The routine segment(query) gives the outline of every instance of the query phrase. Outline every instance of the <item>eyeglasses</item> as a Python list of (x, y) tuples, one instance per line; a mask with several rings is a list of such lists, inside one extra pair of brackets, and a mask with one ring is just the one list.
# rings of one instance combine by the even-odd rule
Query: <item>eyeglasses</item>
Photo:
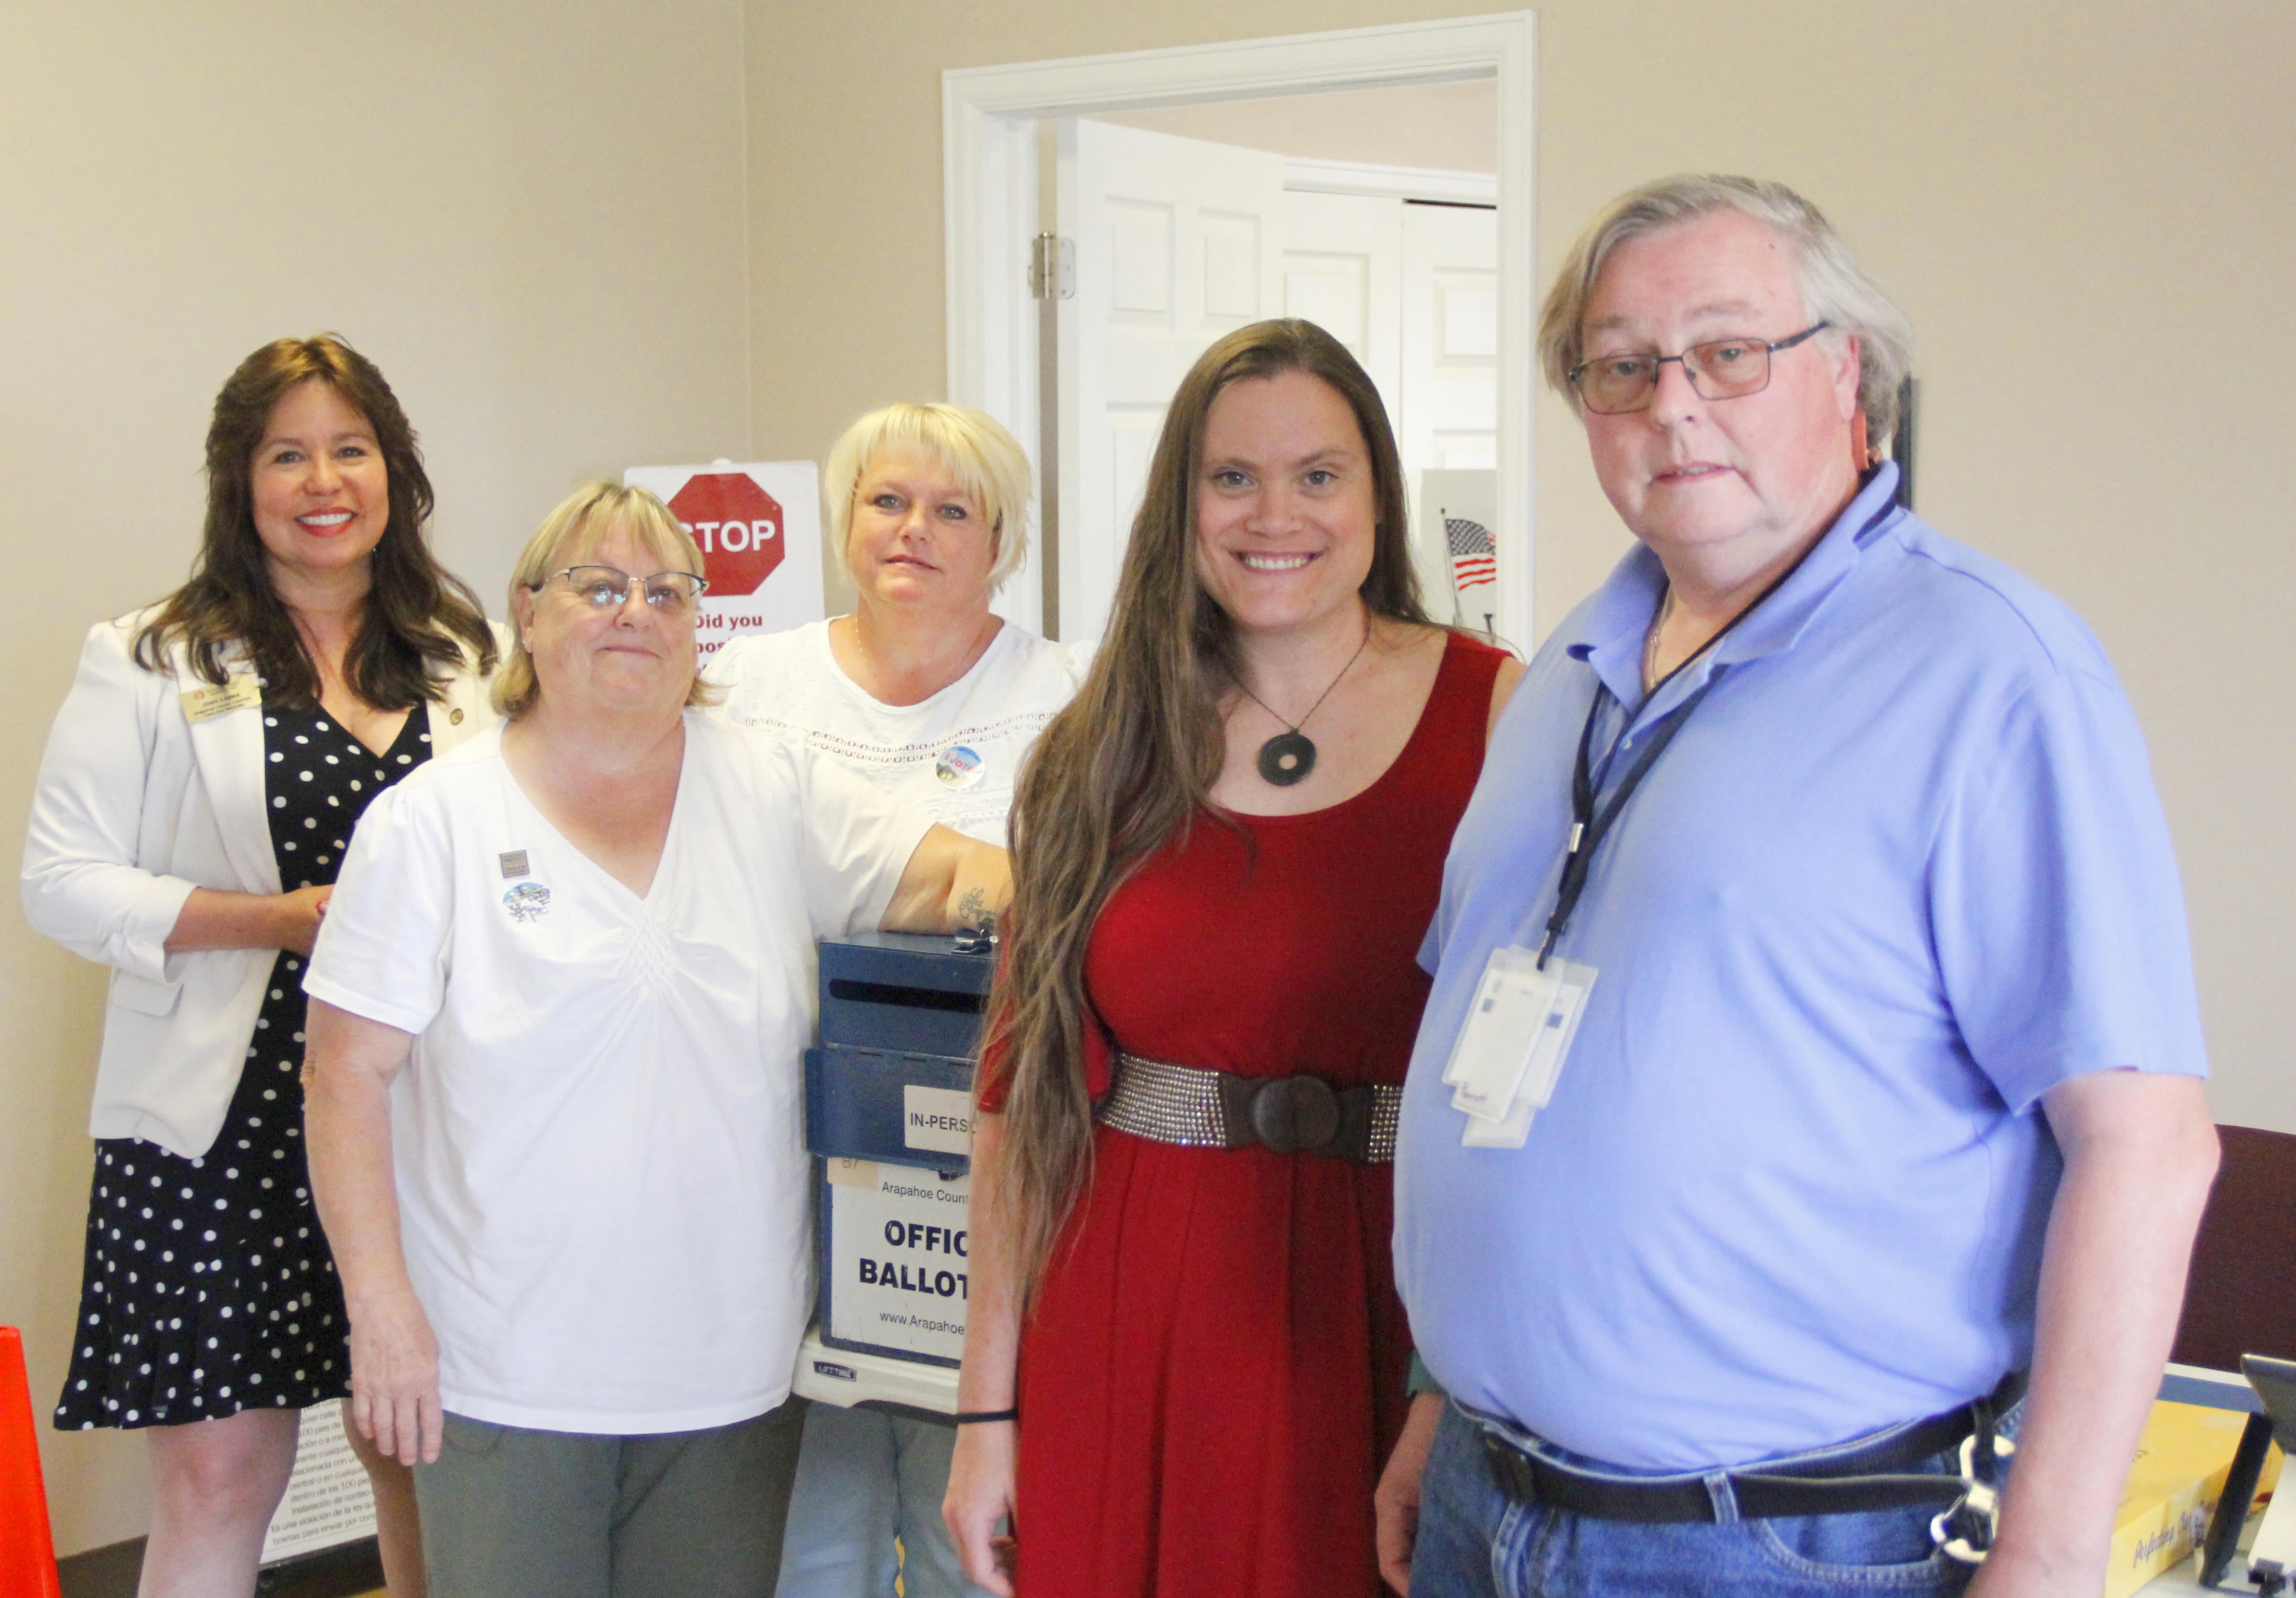
[(1720, 340), (1691, 346), (1676, 356), (1643, 353), (1609, 356), (1586, 361), (1570, 369), (1567, 376), (1587, 411), (1601, 414), (1620, 414), (1646, 409), (1652, 402), (1662, 365), (1679, 361), (1695, 393), (1710, 402), (1744, 397), (1761, 391), (1769, 382), (1772, 353), (1792, 348), (1831, 325), (1823, 321), (1775, 343), (1755, 339)]
[(560, 580), (565, 590), (601, 612), (624, 606), (634, 586), (642, 586), (646, 603), (658, 615), (676, 619), (690, 615), (708, 584), (704, 578), (685, 571), (661, 571), (639, 578), (606, 565), (573, 566), (550, 575)]

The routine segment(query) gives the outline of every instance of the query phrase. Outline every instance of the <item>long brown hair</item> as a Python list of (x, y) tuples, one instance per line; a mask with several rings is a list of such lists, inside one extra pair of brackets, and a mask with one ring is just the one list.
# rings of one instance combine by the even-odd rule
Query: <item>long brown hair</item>
[(219, 685), (226, 678), (225, 652), (242, 644), (270, 690), (291, 702), (316, 702), (320, 691), (319, 673), (286, 605), (275, 592), (253, 519), (252, 463), (275, 406), (292, 389), (312, 380), (331, 385), (374, 432), (387, 473), (390, 519), (370, 560), (370, 584), (361, 620), (343, 662), (347, 686), (377, 709), (401, 709), (441, 695), (444, 677), (466, 660), (490, 672), (497, 658), (495, 638), (472, 589), (436, 563), (424, 530), (434, 500), (412, 427), (379, 368), (334, 334), (266, 343), (241, 363), (217, 394), (206, 443), (207, 505), (201, 547), (189, 580), (160, 605), (135, 637), (135, 659), (148, 670), (165, 670), (167, 652), (178, 640), (187, 646), (195, 676)]
[(1084, 994), (1083, 964), (1093, 926), (1112, 891), (1151, 855), (1183, 834), (1218, 781), (1225, 751), (1219, 700), (1239, 678), (1235, 627), (1197, 579), (1197, 497), (1205, 427), (1213, 401), (1230, 383), (1300, 370), (1329, 384), (1352, 408), (1374, 467), (1375, 525), (1372, 566), (1358, 592), (1372, 614), (1406, 624), (1427, 624), (1409, 548), (1403, 472), (1385, 409), (1373, 383), (1347, 349), (1324, 330), (1300, 319), (1247, 325), (1210, 347), (1182, 381), (1167, 413), (1122, 568), (1109, 627), (1082, 689), (1037, 740), (1021, 780), (1013, 817), (1014, 890), (1008, 944), (990, 1004), (986, 1036), (1000, 1056), (1004, 1094), (1000, 1150), (984, 1181), (985, 1197), (998, 1216), (1018, 1302), (1025, 1303), (1040, 1278), (1065, 1219), (1089, 1178), (1093, 1127), (1082, 1061), (1090, 1017)]

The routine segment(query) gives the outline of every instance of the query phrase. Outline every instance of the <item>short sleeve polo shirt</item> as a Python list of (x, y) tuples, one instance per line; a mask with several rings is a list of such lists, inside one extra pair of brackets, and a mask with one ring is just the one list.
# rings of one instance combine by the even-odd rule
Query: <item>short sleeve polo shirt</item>
[[(1573, 1450), (1636, 1469), (1697, 1470), (1818, 1446), (1965, 1402), (2030, 1357), (2039, 1246), (2061, 1163), (2037, 1102), (2057, 1081), (2105, 1069), (2205, 1075), (2180, 888), (2140, 733), (2101, 648), (2071, 613), (2033, 585), (1890, 504), (1895, 469), (1882, 469), (1784, 586), (1693, 668), (1643, 703), (1638, 656), (1664, 578), (1648, 550), (1636, 549), (1541, 650), (1505, 712), (1453, 846), (1426, 962), (1436, 976), (1407, 1083), (1398, 1168), (1397, 1272), (1422, 1355), (1449, 1393)], [(1521, 1150), (1469, 1148), (1441, 1075), (1470, 996), (1495, 946), (1537, 947), (1560, 877), (1574, 758), (1599, 683), (1617, 700), (1593, 734), (1614, 780), (1640, 739), (1712, 680), (1603, 844), (1559, 953), (1599, 971), (1561, 1080)]]

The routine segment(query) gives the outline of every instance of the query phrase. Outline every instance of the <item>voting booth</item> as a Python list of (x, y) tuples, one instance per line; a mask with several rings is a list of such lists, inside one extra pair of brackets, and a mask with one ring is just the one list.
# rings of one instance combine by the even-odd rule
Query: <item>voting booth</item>
[(988, 945), (967, 949), (955, 938), (874, 932), (822, 941), (819, 951), (820, 1045), (805, 1057), (807, 1142), (816, 1161), (818, 1318), (800, 1353), (797, 1391), (822, 1402), (941, 1414), (953, 1414), (970, 1285), (968, 1211), (973, 1059), (995, 963)]

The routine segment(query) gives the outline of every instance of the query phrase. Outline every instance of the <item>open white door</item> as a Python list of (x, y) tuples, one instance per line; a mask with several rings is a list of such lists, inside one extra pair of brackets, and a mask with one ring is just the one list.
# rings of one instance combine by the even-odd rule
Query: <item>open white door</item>
[(1401, 316), (1402, 201), (1393, 198), (1291, 190), (1285, 193), (1284, 315), (1314, 322), (1338, 339), (1364, 367), (1385, 403), (1391, 428), (1399, 425)]
[(1103, 635), (1126, 543), (1168, 403), (1192, 363), (1214, 340), (1239, 326), (1282, 314), (1283, 158), (1275, 155), (1078, 119), (1062, 119), (1058, 129), (1057, 232), (1075, 242), (1075, 293), (1059, 303), (1059, 633), (1069, 640)]
[[(1396, 432), (1414, 521), (1413, 543), (1426, 602), (1433, 612), (1447, 619), (1452, 612), (1450, 555), (1440, 521), (1419, 517), (1425, 471), (1495, 466), (1499, 428), (1496, 329), (1497, 212), (1487, 205), (1409, 203), (1399, 196), (1292, 191), (1287, 193), (1285, 250), (1286, 314), (1318, 322), (1349, 347), (1379, 388)], [(1342, 168), (1337, 163), (1317, 163), (1316, 181), (1331, 182)], [(1476, 181), (1472, 175), (1420, 174), (1423, 177), (1449, 177), (1463, 189)], [(1362, 168), (1367, 182), (1390, 169)], [(1485, 597), (1496, 610), (1496, 588)]]
[[(1499, 321), (1498, 391), (1499, 631), (1526, 643), (1532, 642), (1531, 529), (1536, 373), (1531, 335), (1537, 319), (1536, 181), (1536, 13), (1519, 10), (1290, 36), (1231, 40), (1054, 61), (1031, 61), (950, 70), (942, 73), (948, 397), (986, 410), (1032, 446), (1043, 436), (1043, 409), (1054, 402), (1039, 395), (1039, 307), (1029, 299), (1029, 242), (1048, 230), (1039, 203), (1037, 140), (1044, 122), (1178, 104), (1491, 78), (1497, 86), (1496, 192), (1507, 199), (1497, 217)], [(1083, 635), (1069, 618), (1046, 619), (1061, 636)]]
[(1496, 215), (1489, 209), (1409, 203), (1403, 207), (1403, 453), (1414, 469), (1495, 469), (1498, 463), (1499, 308)]
[[(1402, 205), (1402, 361), (1399, 444), (1410, 481), (1411, 503), (1420, 517), (1414, 540), (1423, 594), (1433, 613), (1447, 619), (1453, 613), (1453, 566), (1440, 518), (1425, 514), (1426, 472), (1496, 470), (1500, 438), (1498, 219), (1495, 209), (1409, 203)], [(1476, 599), (1495, 616), (1505, 611), (1505, 594), (1528, 575), (1505, 571), (1506, 564), (1528, 560), (1528, 541), (1522, 530), (1488, 512), (1480, 523), (1496, 534), (1496, 570)], [(1469, 626), (1487, 626), (1479, 611), (1462, 618)], [(1499, 496), (1494, 474), (1490, 492), (1495, 511)]]

